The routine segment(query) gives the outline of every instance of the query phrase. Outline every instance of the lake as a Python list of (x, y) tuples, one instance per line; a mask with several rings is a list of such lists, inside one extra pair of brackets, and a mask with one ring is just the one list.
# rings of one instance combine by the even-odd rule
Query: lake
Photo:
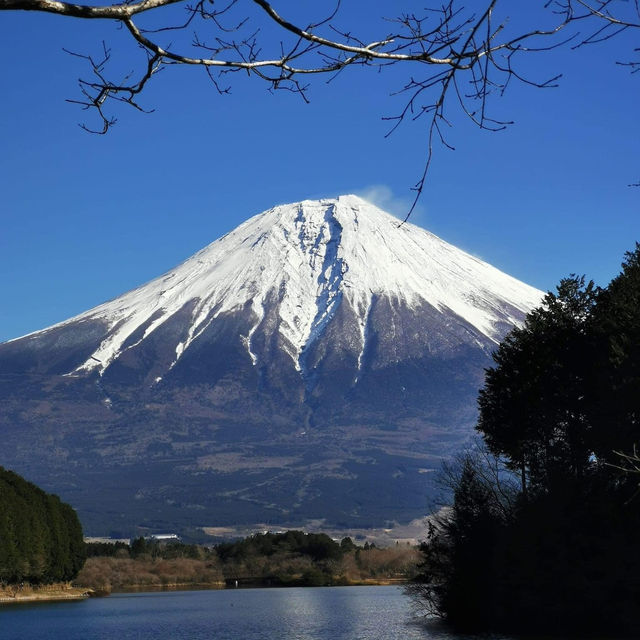
[(246, 640), (461, 640), (466, 637), (453, 634), (437, 624), (426, 626), (413, 619), (410, 599), (404, 595), (400, 587), (335, 587), (313, 588), (251, 589), (114, 594), (106, 598), (96, 598), (82, 601), (12, 605), (0, 607), (0, 637), (5, 640)]

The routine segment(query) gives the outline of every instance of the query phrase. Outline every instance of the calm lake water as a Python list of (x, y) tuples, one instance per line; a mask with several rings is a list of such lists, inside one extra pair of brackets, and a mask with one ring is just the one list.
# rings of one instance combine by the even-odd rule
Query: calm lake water
[(4, 640), (204, 640), (462, 640), (469, 637), (454, 635), (437, 625), (426, 626), (413, 619), (410, 599), (397, 587), (339, 587), (323, 588), (254, 589), (120, 594), (77, 602), (67, 602), (14, 605), (0, 607), (0, 637)]

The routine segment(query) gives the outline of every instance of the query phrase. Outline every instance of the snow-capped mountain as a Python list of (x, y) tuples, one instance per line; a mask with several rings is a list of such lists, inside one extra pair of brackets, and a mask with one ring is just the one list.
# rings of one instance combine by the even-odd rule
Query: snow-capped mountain
[[(256, 367), (264, 356), (256, 347), (252, 338), (270, 312), (277, 324), (277, 335), (297, 372), (308, 374), (304, 355), (322, 335), (341, 305), (348, 306), (358, 330), (358, 364), (360, 368), (367, 341), (367, 328), (375, 298), (383, 297), (411, 311), (426, 305), (457, 320), (477, 335), (496, 343), (504, 334), (505, 326), (514, 326), (540, 299), (542, 293), (443, 241), (423, 229), (399, 220), (352, 194), (332, 200), (310, 201), (276, 207), (257, 215), (162, 276), (122, 296), (44, 331), (54, 331), (88, 322), (99, 322), (105, 328), (105, 338), (70, 374), (96, 371), (100, 374), (127, 351), (134, 349), (178, 313), (188, 311), (180, 338), (173, 346), (176, 354), (168, 366), (168, 371), (218, 317), (249, 309), (253, 318), (243, 338), (247, 356)], [(27, 338), (40, 339), (42, 331)]]
[[(363, 509), (368, 504), (367, 471), (359, 458), (392, 461), (393, 495), (402, 494), (402, 466), (413, 460), (409, 493), (414, 498), (421, 479), (432, 466), (428, 461), (443, 454), (468, 434), (475, 415), (475, 396), (492, 349), (541, 299), (542, 293), (413, 225), (401, 221), (353, 195), (278, 206), (252, 218), (159, 278), (67, 321), (0, 346), (0, 368), (10, 382), (0, 393), (16, 411), (0, 425), (14, 440), (17, 450), (0, 464), (37, 468), (23, 438), (27, 431), (36, 451), (45, 439), (48, 443), (41, 477), (55, 488), (62, 459), (100, 479), (96, 490), (103, 491), (109, 469), (124, 464), (168, 468), (177, 478), (159, 493), (171, 496), (171, 513), (187, 500), (184, 477), (198, 496), (207, 485), (199, 475), (224, 485), (215, 498), (193, 500), (206, 525), (209, 511), (226, 503), (229, 520), (260, 520), (269, 509), (282, 520), (324, 516), (336, 520), (380, 519), (386, 505)], [(350, 485), (351, 499), (337, 509), (326, 509), (330, 484), (339, 480)], [(157, 503), (159, 478), (129, 495), (129, 500)], [(425, 507), (407, 504), (399, 515), (396, 502), (387, 518), (413, 515)], [(140, 427), (123, 437), (122, 428), (135, 423)], [(284, 477), (301, 486), (284, 490)]]

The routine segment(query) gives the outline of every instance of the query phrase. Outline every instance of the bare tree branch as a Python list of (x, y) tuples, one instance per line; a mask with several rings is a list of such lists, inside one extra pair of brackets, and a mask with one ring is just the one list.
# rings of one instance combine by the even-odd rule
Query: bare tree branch
[[(391, 30), (372, 40), (356, 33), (358, 25), (348, 31), (339, 27), (340, 0), (333, 0), (323, 18), (303, 25), (283, 16), (269, 0), (171, 0), (132, 0), (99, 6), (77, 4), (55, 0), (0, 0), (0, 10), (45, 12), (73, 18), (110, 20), (122, 26), (143, 55), (136, 70), (120, 72), (107, 45), (103, 44), (99, 58), (86, 54), (68, 52), (86, 61), (92, 77), (79, 79), (80, 98), (68, 100), (97, 114), (99, 127), (82, 126), (85, 130), (104, 135), (117, 120), (108, 110), (122, 103), (144, 112), (137, 100), (152, 79), (167, 65), (202, 66), (219, 94), (229, 93), (230, 85), (220, 81), (224, 75), (241, 71), (265, 82), (269, 90), (292, 91), (308, 101), (306, 78), (325, 75), (329, 79), (353, 66), (381, 68), (400, 64), (408, 69), (408, 79), (394, 95), (404, 97), (404, 106), (397, 115), (385, 118), (392, 123), (390, 133), (407, 120), (425, 119), (426, 141), (424, 165), (419, 179), (414, 186), (415, 196), (407, 218), (411, 215), (424, 189), (436, 142), (451, 149), (444, 132), (449, 126), (448, 110), (458, 108), (479, 128), (496, 131), (512, 123), (492, 115), (492, 98), (501, 96), (513, 80), (538, 88), (555, 87), (561, 74), (555, 73), (544, 79), (531, 78), (517, 67), (521, 56), (548, 51), (570, 43), (575, 49), (609, 40), (630, 29), (640, 28), (639, 0), (623, 3), (612, 0), (547, 0), (549, 26), (525, 25), (520, 31), (509, 22), (507, 10), (518, 17), (518, 8), (498, 0), (486, 0), (483, 12), (468, 10), (460, 0), (445, 0), (442, 4), (425, 8), (421, 14), (406, 13), (396, 17), (384, 17)], [(640, 70), (640, 61), (620, 61), (634, 72)], [(161, 39), (170, 32), (177, 39), (170, 44)], [(564, 39), (558, 34), (579, 26)]]
[(633, 444), (633, 452), (629, 454), (618, 451), (614, 451), (614, 454), (618, 456), (621, 461), (620, 465), (616, 465), (609, 463), (606, 465), (627, 473), (636, 474), (640, 474), (640, 453), (638, 452), (637, 445)]
[(120, 20), (140, 13), (183, 2), (183, 0), (141, 0), (137, 2), (101, 6), (81, 5), (53, 0), (0, 0), (0, 10), (17, 10), (46, 12), (70, 17), (92, 19), (111, 19)]

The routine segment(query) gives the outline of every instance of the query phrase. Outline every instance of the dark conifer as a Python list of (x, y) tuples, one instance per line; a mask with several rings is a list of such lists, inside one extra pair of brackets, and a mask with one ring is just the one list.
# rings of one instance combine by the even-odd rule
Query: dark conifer
[(75, 511), (56, 496), (48, 494), (14, 473), (0, 467), (0, 581), (7, 583), (49, 584), (55, 582), (68, 581), (75, 577), (84, 563), (84, 548), (82, 530)]
[(454, 497), (452, 510), (432, 530), (425, 546), (421, 582), (414, 590), (430, 608), (456, 625), (477, 631), (495, 630), (533, 633), (640, 637), (640, 553), (636, 539), (640, 527), (639, 454), (626, 459), (639, 464), (626, 472), (620, 456), (640, 451), (640, 244), (634, 251), (626, 255), (621, 274), (602, 292), (575, 275), (561, 282), (556, 294), (547, 294), (541, 307), (529, 315), (523, 328), (513, 331), (499, 347), (479, 398), (480, 416), (478, 428), (490, 453), (501, 457), (509, 470), (521, 480), (519, 494), (504, 500), (500, 473), (490, 472), (500, 467), (485, 457), (468, 457), (453, 479)]

